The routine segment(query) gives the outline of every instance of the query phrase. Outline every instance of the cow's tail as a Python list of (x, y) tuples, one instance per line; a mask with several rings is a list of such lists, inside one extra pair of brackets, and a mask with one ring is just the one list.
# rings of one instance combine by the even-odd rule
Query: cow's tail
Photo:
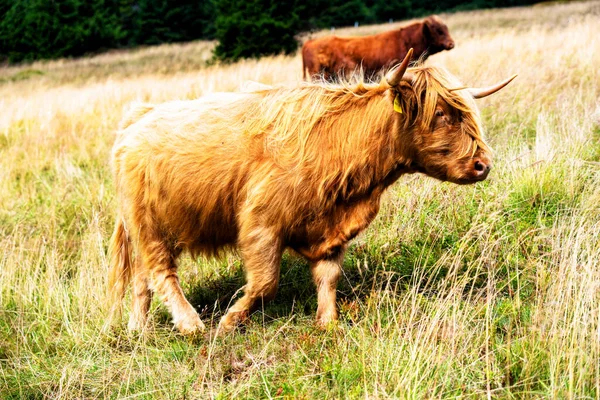
[(116, 220), (115, 227), (109, 246), (110, 267), (108, 281), (108, 299), (110, 303), (110, 308), (109, 323), (115, 316), (120, 314), (120, 306), (131, 277), (131, 262), (130, 241), (122, 216), (118, 215)]

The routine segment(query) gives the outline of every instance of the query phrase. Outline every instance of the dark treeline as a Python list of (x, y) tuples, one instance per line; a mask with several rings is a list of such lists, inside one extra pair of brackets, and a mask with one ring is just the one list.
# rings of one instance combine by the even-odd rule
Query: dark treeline
[(294, 36), (299, 32), (324, 28), (382, 22), (417, 17), (437, 12), (531, 4), (533, 0), (441, 0), (428, 2), (413, 0), (243, 0), (19, 0), (0, 0), (0, 58), (11, 62), (81, 55), (108, 49), (203, 39), (218, 39), (220, 44), (215, 53), (218, 58), (229, 59), (295, 51), (297, 46)]

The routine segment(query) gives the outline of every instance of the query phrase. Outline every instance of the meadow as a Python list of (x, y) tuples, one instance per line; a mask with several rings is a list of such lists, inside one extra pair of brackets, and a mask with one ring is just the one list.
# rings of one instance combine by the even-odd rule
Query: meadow
[[(0, 68), (0, 399), (144, 398), (149, 399), (214, 398), (600, 398), (600, 55), (600, 1), (550, 3), (526, 8), (476, 11), (444, 15), (457, 48), (430, 57), (426, 63), (445, 66), (469, 86), (485, 86), (518, 72), (518, 78), (500, 93), (479, 101), (488, 140), (495, 152), (494, 167), (487, 181), (471, 186), (459, 186), (416, 175), (401, 178), (386, 194), (381, 212), (370, 228), (354, 240), (347, 254), (338, 291), (339, 325), (326, 331), (313, 326), (317, 300), (306, 261), (290, 253), (284, 256), (280, 289), (275, 300), (254, 314), (246, 326), (224, 337), (184, 337), (174, 331), (165, 307), (157, 300), (153, 301), (150, 329), (146, 334), (128, 334), (124, 317), (113, 329), (104, 330), (106, 315), (107, 248), (117, 208), (110, 165), (110, 152), (119, 120), (132, 101), (161, 102), (173, 99), (191, 99), (210, 92), (236, 90), (247, 80), (286, 86), (296, 86), (302, 79), (300, 55), (271, 57), (225, 65), (210, 62), (212, 42), (198, 42), (111, 52), (82, 59), (45, 62)], [(180, 273), (184, 292), (212, 329), (244, 281), (242, 263), (236, 253), (219, 260), (182, 258)], [(335, 30), (338, 35), (368, 34), (390, 29), (399, 23)]]

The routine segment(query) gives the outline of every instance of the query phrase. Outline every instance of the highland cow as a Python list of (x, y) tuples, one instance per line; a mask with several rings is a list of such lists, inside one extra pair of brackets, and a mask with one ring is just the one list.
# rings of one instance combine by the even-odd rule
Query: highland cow
[(247, 282), (243, 295), (222, 318), (219, 325), (225, 332), (246, 318), (252, 310), (275, 295), (279, 279), (281, 254), (288, 248), (308, 260), (317, 290), (317, 323), (324, 326), (337, 319), (336, 288), (347, 243), (368, 226), (378, 213), (383, 192), (402, 175), (419, 172), (444, 181), (469, 184), (485, 180), (491, 167), (491, 153), (483, 138), (480, 118), (473, 99), (490, 94), (505, 86), (510, 79), (490, 88), (461, 90), (459, 81), (443, 69), (434, 67), (407, 68), (411, 53), (378, 84), (360, 82), (352, 84), (307, 83), (297, 88), (264, 88), (251, 92), (214, 94), (195, 100), (140, 106), (125, 118), (112, 152), (119, 210), (110, 246), (111, 262), (109, 285), (115, 310), (122, 300), (127, 285), (132, 280), (133, 307), (128, 326), (132, 331), (145, 327), (152, 295), (156, 292), (171, 313), (175, 325), (183, 334), (204, 330), (204, 324), (184, 295), (178, 281), (176, 261), (181, 253), (216, 255), (226, 249), (237, 248), (243, 259)]
[(430, 16), (422, 21), (398, 29), (363, 37), (344, 37), (330, 36), (307, 41), (302, 48), (303, 74), (304, 80), (322, 76), (326, 80), (339, 77), (347, 77), (358, 69), (369, 78), (404, 59), (409, 49), (413, 48), (416, 56), (423, 61), (429, 56), (445, 50), (454, 49), (454, 42), (445, 23), (438, 16)]

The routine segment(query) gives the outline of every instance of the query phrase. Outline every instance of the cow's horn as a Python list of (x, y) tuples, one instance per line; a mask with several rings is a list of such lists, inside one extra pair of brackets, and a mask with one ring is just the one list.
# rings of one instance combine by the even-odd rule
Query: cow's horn
[(498, 91), (510, 83), (517, 75), (516, 74), (511, 77), (495, 85), (485, 88), (470, 88), (469, 91), (473, 98), (477, 99), (485, 97), (494, 93)]
[(407, 53), (404, 59), (400, 65), (394, 69), (389, 72), (386, 76), (386, 80), (389, 85), (393, 87), (397, 86), (400, 82), (407, 69), (408, 65), (411, 60), (413, 52), (412, 47)]

